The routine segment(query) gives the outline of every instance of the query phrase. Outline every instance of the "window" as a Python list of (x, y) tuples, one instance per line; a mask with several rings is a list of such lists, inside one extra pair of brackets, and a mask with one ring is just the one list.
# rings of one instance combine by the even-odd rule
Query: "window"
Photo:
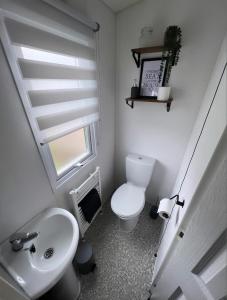
[(74, 132), (57, 139), (48, 143), (49, 148), (53, 161), (57, 176), (61, 177), (63, 175), (69, 170), (73, 168), (81, 166), (83, 163), (92, 153), (91, 145), (90, 128), (86, 127), (87, 128), (80, 129)]
[(95, 42), (93, 33), (91, 29), (75, 21), (75, 29), (60, 26), (51, 28), (49, 19), (47, 25), (36, 25), (32, 22), (19, 19), (15, 20), (12, 16), (1, 16), (4, 26), (4, 30), (0, 32), (0, 36), (26, 112), (51, 183), (54, 189), (64, 182), (88, 162), (96, 156), (95, 133), (95, 124), (99, 119), (99, 111), (97, 93)]

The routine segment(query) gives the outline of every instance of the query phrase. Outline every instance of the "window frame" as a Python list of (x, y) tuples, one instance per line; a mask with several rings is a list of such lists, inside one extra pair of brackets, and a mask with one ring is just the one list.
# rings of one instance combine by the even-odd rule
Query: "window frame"
[(76, 174), (83, 168), (87, 166), (92, 160), (96, 158), (97, 154), (96, 137), (96, 128), (95, 124), (91, 124), (87, 126), (89, 131), (90, 139), (89, 137), (90, 147), (91, 151), (90, 152), (84, 159), (77, 163), (79, 164), (74, 166), (69, 167), (66, 171), (63, 172), (63, 174), (58, 175), (55, 166), (48, 143), (46, 144), (41, 145), (41, 154), (51, 185), (53, 189), (57, 189), (65, 183)]
[[(87, 157), (86, 157), (81, 166), (77, 166), (69, 170), (65, 175), (58, 178), (51, 154), (49, 148), (48, 144), (42, 144), (41, 141), (37, 123), (33, 118), (30, 110), (30, 106), (26, 90), (24, 86), (23, 81), (21, 78), (21, 74), (17, 60), (14, 53), (15, 49), (12, 48), (5, 26), (3, 22), (4, 18), (9, 18), (18, 21), (24, 20), (23, 18), (10, 13), (6, 11), (0, 10), (0, 38), (3, 48), (5, 54), (11, 71), (13, 75), (13, 79), (16, 84), (16, 87), (24, 110), (24, 114), (32, 133), (34, 140), (36, 147), (37, 145), (38, 150), (49, 180), (51, 187), (54, 192), (65, 183), (79, 172), (83, 168), (85, 167), (97, 157), (97, 143), (96, 132), (98, 125), (95, 123), (88, 125), (90, 133), (90, 140), (91, 154)], [(46, 26), (37, 23), (27, 19), (25, 23), (32, 26), (36, 25), (36, 27), (45, 30)], [(50, 33), (55, 33), (55, 30), (50, 29)], [(48, 25), (48, 29), (50, 28)]]

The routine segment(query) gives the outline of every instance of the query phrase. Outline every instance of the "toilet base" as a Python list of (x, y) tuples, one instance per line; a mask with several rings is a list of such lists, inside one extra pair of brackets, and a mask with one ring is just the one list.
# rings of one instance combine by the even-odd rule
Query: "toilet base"
[(131, 219), (123, 219), (119, 218), (120, 225), (120, 229), (126, 232), (130, 232), (135, 228), (137, 224), (139, 219), (139, 214), (138, 216)]

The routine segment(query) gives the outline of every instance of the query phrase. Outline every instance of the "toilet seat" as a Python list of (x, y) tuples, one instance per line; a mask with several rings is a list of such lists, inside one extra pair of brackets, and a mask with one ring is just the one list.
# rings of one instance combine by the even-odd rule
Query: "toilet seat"
[(114, 213), (123, 219), (129, 219), (135, 217), (140, 214), (144, 207), (145, 203), (145, 190), (143, 187), (139, 187), (134, 185), (130, 183), (126, 183), (119, 187), (114, 193), (111, 200), (111, 207)]

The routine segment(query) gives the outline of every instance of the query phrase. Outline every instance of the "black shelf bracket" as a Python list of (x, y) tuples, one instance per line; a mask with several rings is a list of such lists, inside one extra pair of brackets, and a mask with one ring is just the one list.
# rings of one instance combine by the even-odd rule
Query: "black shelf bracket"
[[(132, 55), (137, 66), (138, 69), (140, 66), (140, 60), (141, 54), (140, 53), (135, 53), (137, 52), (132, 51)], [(137, 56), (135, 55), (137, 54)]]
[(134, 107), (134, 100), (130, 99), (126, 99), (126, 103), (132, 110)]
[(167, 108), (167, 112), (169, 112), (171, 107), (171, 102), (168, 102), (166, 106)]

